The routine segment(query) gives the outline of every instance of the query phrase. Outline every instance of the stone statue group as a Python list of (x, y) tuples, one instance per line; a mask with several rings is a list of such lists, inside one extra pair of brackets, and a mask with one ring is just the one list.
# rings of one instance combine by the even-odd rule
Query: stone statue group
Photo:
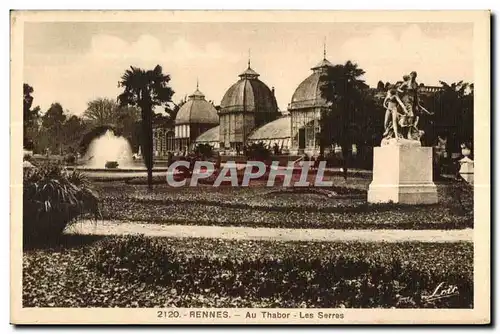
[(403, 77), (403, 82), (389, 89), (383, 103), (386, 110), (384, 123), (385, 131), (383, 135), (385, 141), (393, 138), (397, 141), (401, 139), (419, 141), (424, 132), (418, 129), (418, 124), (420, 117), (425, 113), (431, 115), (433, 114), (419, 104), (418, 85), (416, 81), (417, 73), (412, 71), (410, 74)]

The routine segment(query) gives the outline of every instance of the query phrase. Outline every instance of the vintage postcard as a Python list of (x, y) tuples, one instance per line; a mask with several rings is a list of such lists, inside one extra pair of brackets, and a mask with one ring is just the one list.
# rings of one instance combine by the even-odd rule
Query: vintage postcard
[(490, 324), (490, 11), (11, 11), (11, 323), (24, 324)]

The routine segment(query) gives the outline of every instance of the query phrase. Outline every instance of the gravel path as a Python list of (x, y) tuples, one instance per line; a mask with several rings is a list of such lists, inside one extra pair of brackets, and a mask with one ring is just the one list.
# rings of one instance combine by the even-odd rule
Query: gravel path
[(204, 226), (166, 225), (119, 221), (102, 221), (96, 222), (84, 221), (73, 225), (65, 231), (69, 234), (106, 235), (120, 235), (143, 234), (149, 236), (174, 237), (196, 237), (247, 240), (316, 241), (335, 241), (398, 242), (411, 241), (434, 242), (453, 242), (464, 241), (473, 242), (473, 229), (453, 230), (346, 230), (324, 229), (293, 229), (271, 228), (234, 227)]

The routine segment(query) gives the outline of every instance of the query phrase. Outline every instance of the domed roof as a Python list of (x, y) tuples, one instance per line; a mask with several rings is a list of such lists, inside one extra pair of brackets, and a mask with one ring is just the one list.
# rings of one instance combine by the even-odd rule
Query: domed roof
[(200, 143), (215, 142), (219, 142), (219, 134), (220, 128), (221, 127), (217, 126), (206, 131), (200, 135), (195, 139), (195, 142)]
[(266, 140), (271, 139), (280, 139), (287, 138), (291, 137), (291, 120), (290, 116), (283, 116), (256, 129), (249, 135), (248, 139), (252, 141)]
[(188, 97), (188, 101), (184, 104), (183, 104), (178, 112), (175, 120), (175, 124), (189, 124), (193, 123), (204, 124), (218, 124), (219, 122), (217, 112), (215, 108), (210, 102), (206, 101), (203, 93), (199, 90), (197, 85), (196, 91)]
[(290, 110), (306, 108), (317, 107), (321, 107), (326, 105), (326, 100), (321, 96), (320, 83), (320, 77), (328, 68), (334, 66), (325, 58), (311, 69), (313, 70), (313, 73), (300, 83), (293, 94), (291, 102), (289, 106)]
[(239, 75), (240, 79), (227, 90), (221, 102), (221, 112), (241, 111), (246, 112), (278, 112), (277, 102), (273, 92), (269, 89), (267, 85), (258, 79), (259, 74), (252, 69), (249, 64), (247, 69)]

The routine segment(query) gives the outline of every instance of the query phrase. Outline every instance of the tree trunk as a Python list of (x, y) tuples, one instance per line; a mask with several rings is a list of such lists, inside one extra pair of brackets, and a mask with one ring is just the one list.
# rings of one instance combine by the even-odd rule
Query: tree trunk
[(324, 156), (325, 146), (332, 143), (329, 143), (327, 138), (330, 136), (330, 132), (328, 128), (327, 127), (326, 115), (324, 109), (321, 113), (320, 118), (319, 125), (320, 123), (320, 131), (318, 135), (319, 143), (319, 156)]
[(343, 164), (343, 175), (344, 179), (347, 179), (348, 167), (348, 160), (350, 156), (350, 149), (351, 149), (350, 145), (346, 143), (342, 143), (341, 146), (342, 150)]
[(141, 107), (142, 111), (143, 145), (143, 150), (144, 162), (147, 169), (147, 177), (148, 189), (152, 191), (153, 179), (152, 177), (153, 173), (153, 157), (154, 159), (153, 150), (153, 144), (152, 121), (152, 110), (151, 106), (146, 105)]
[(320, 156), (324, 156), (325, 143), (325, 139), (322, 134), (321, 136), (320, 134), (319, 147), (319, 154)]

